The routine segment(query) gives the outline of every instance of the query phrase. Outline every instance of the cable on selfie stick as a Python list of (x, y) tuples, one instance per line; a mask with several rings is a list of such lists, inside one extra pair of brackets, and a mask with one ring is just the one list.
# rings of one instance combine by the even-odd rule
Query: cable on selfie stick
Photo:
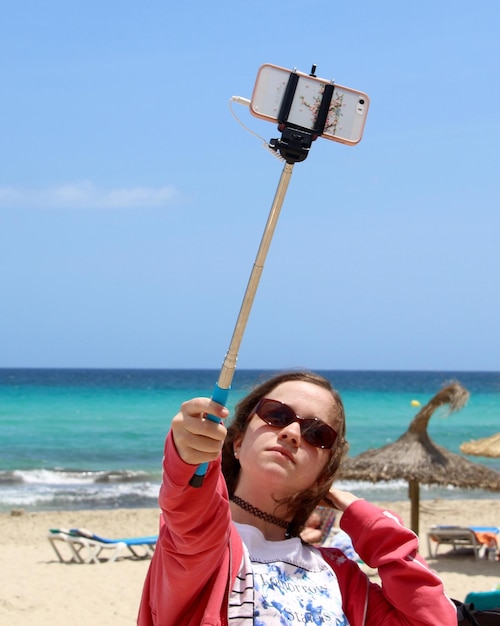
[(250, 106), (251, 101), (246, 98), (239, 96), (232, 96), (229, 101), (229, 108), (231, 113), (236, 121), (249, 133), (261, 141), (264, 148), (280, 161), (284, 161), (284, 159), (274, 150), (270, 147), (269, 142), (245, 125), (236, 114), (232, 107), (232, 103), (235, 102), (241, 104), (245, 106)]
[[(256, 257), (247, 286), (228, 350), (212, 395), (212, 399), (225, 407), (234, 374), (239, 350), (266, 258), (293, 170), (293, 164), (307, 159), (312, 141), (322, 134), (327, 118), (333, 92), (333, 84), (330, 90), (325, 89), (314, 129), (310, 130), (287, 122), (298, 81), (297, 73), (291, 73), (285, 90), (278, 117), (278, 128), (282, 134), (281, 139), (271, 139), (268, 146), (281, 155), (285, 162)], [(201, 487), (208, 467), (207, 462), (198, 466), (189, 483), (193, 487)], [(206, 418), (219, 423), (219, 417), (207, 414)]]

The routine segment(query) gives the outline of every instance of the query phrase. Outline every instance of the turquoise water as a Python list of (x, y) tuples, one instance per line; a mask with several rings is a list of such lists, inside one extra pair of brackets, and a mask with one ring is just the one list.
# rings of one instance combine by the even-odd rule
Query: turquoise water
[[(210, 395), (219, 371), (195, 370), (0, 370), (0, 512), (16, 508), (35, 510), (130, 507), (155, 507), (158, 490), (163, 443), (172, 418), (183, 400), (196, 395)], [(351, 455), (394, 441), (404, 431), (418, 410), (411, 403), (416, 399), (423, 405), (447, 382), (457, 380), (470, 391), (471, 396), (466, 408), (448, 417), (442, 408), (434, 414), (429, 425), (429, 434), (436, 443), (458, 453), (461, 442), (498, 432), (500, 423), (500, 373), (432, 372), (331, 372), (323, 372), (340, 392), (345, 402)], [(407, 487), (404, 482), (371, 484), (346, 482), (343, 486), (371, 499), (405, 499)], [(260, 371), (236, 371), (228, 404), (230, 410), (250, 387), (269, 373)], [(492, 497), (492, 493), (423, 487), (422, 497)], [(500, 471), (500, 459), (470, 458)]]

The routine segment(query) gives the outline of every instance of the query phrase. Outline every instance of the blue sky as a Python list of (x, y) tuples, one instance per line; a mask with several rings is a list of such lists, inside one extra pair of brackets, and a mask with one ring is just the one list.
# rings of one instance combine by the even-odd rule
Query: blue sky
[[(235, 121), (227, 104), (233, 94), (250, 98), (259, 66), (267, 62), (307, 72), (316, 63), (317, 75), (369, 94), (371, 103), (363, 140), (355, 147), (318, 139), (306, 161), (295, 166), (239, 354), (238, 368), (267, 368), (500, 370), (500, 243), (499, 190), (500, 4), (494, 0), (419, 3), (306, 0), (234, 2), (215, 0), (211, 2), (9, 0), (3, 5), (0, 32), (2, 96), (0, 107), (0, 367), (220, 367), (228, 345), (283, 165)], [(280, 135), (274, 125), (252, 117), (245, 106), (233, 106), (242, 122), (266, 141)]]

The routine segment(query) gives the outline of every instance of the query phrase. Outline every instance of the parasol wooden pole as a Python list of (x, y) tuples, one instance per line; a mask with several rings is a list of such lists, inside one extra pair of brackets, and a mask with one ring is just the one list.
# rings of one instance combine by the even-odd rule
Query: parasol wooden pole
[(419, 482), (412, 478), (409, 482), (409, 496), (411, 503), (411, 529), (418, 537), (419, 531), (419, 511), (420, 497)]

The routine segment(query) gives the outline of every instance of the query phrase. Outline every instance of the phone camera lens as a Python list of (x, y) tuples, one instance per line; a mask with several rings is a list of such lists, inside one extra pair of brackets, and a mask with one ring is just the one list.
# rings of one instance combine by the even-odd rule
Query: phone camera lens
[(365, 103), (364, 99), (360, 99), (359, 102), (359, 104), (363, 105)]

